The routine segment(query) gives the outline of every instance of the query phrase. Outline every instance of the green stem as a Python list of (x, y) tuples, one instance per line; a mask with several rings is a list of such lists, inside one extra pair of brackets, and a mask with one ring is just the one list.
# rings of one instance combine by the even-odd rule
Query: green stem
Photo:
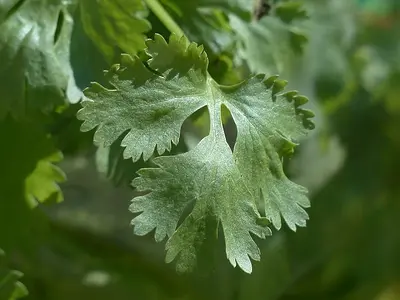
[(170, 15), (158, 1), (159, 0), (145, 0), (145, 1), (147, 5), (151, 10), (159, 19), (170, 32), (173, 33), (177, 34), (179, 36), (184, 36), (184, 32), (183, 31), (178, 24), (174, 21)]

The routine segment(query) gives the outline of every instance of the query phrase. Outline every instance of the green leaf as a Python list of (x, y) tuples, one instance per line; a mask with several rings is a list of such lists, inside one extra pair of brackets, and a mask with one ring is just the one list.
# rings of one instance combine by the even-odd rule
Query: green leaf
[[(300, 62), (293, 71), (298, 77), (308, 81), (315, 88), (317, 98), (324, 100), (331, 104), (336, 102), (331, 100), (338, 97), (340, 93), (347, 88), (352, 80), (360, 81), (352, 77), (353, 70), (347, 53), (351, 53), (354, 46), (353, 42), (358, 29), (356, 14), (359, 13), (355, 10), (353, 2), (344, 0), (332, 1), (325, 0), (309, 6), (310, 15), (310, 19), (307, 23), (307, 31), (309, 38), (309, 42), (305, 50)], [(321, 51), (321, 45), (325, 45), (324, 51)]]
[(135, 54), (139, 51), (145, 49), (145, 34), (151, 29), (151, 25), (146, 19), (149, 14), (142, 0), (104, 0), (102, 1), (90, 0), (80, 1), (81, 18), (84, 30), (101, 51), (108, 61), (112, 61), (118, 54), (115, 49), (120, 49), (125, 52), (131, 54)]
[(0, 299), (9, 300), (13, 300), (21, 298), (27, 296), (28, 292), (26, 288), (19, 280), (23, 275), (20, 271), (10, 270), (4, 265), (4, 253), (2, 249), (0, 249)]
[(61, 153), (54, 148), (51, 138), (43, 132), (42, 128), (37, 124), (30, 122), (17, 122), (8, 117), (4, 120), (0, 122), (0, 139), (7, 142), (2, 144), (0, 151), (0, 164), (3, 173), (8, 175), (0, 181), (0, 233), (2, 245), (9, 244), (22, 240), (26, 244), (24, 237), (32, 235), (33, 230), (30, 223), (35, 216), (31, 208), (47, 200), (62, 201), (62, 195), (57, 183), (64, 181), (64, 175), (61, 170), (54, 166), (53, 163), (61, 160)]
[[(196, 250), (200, 245), (205, 236), (206, 217), (210, 215), (217, 219), (222, 225), (225, 238), (227, 256), (233, 266), (237, 264), (245, 271), (250, 273), (252, 269), (249, 257), (256, 260), (260, 259), (259, 249), (249, 233), (252, 233), (262, 238), (270, 234), (270, 228), (258, 225), (259, 215), (257, 211), (251, 194), (246, 187), (240, 173), (234, 162), (231, 151), (223, 136), (221, 125), (218, 131), (201, 141), (195, 149), (182, 155), (160, 157), (153, 160), (161, 169), (143, 169), (139, 172), (141, 176), (132, 182), (141, 191), (152, 190), (153, 192), (135, 199), (131, 207), (131, 212), (144, 212), (134, 219), (132, 223), (135, 227), (135, 233), (139, 235), (147, 234), (155, 228), (155, 241), (162, 241), (167, 236), (171, 236), (166, 245), (167, 253), (165, 261), (169, 262), (177, 257), (178, 270), (183, 271), (191, 270), (194, 266), (196, 261)], [(186, 207), (190, 204), (195, 201), (194, 208), (175, 232), (180, 217)]]
[[(220, 86), (207, 73), (208, 59), (202, 47), (188, 41), (185, 37), (171, 36), (168, 44), (160, 35), (156, 35), (154, 40), (147, 41), (148, 65), (154, 72), (144, 66), (138, 57), (122, 56), (121, 64), (113, 66), (106, 74), (112, 88), (106, 88), (96, 83), (84, 91), (87, 98), (82, 103), (83, 108), (78, 112), (78, 118), (84, 121), (81, 128), (85, 132), (97, 127), (93, 141), (98, 145), (111, 145), (122, 133), (127, 132), (121, 143), (125, 158), (132, 157), (135, 162), (142, 154), (145, 161), (150, 158), (156, 147), (159, 154), (171, 148), (171, 143), (177, 144), (181, 127), (186, 118), (205, 105), (210, 113), (210, 133), (192, 150), (183, 154), (158, 157), (152, 160), (159, 168), (146, 168), (139, 171), (140, 177), (134, 179), (133, 184), (140, 191), (151, 191), (146, 195), (137, 197), (132, 201), (131, 211), (140, 214), (133, 219), (134, 233), (144, 235), (154, 230), (156, 242), (168, 237), (166, 262), (177, 259), (177, 268), (181, 271), (191, 270), (196, 262), (196, 252), (204, 238), (207, 217), (212, 216), (222, 227), (225, 239), (227, 256), (233, 267), (237, 264), (249, 274), (253, 268), (249, 259), (260, 260), (260, 252), (250, 233), (263, 238), (271, 233), (264, 219), (257, 210), (256, 203), (262, 198), (265, 215), (277, 229), (281, 228), (281, 216), (293, 231), (297, 226), (304, 226), (308, 216), (302, 207), (309, 206), (305, 189), (288, 180), (283, 171), (282, 155), (295, 147), (294, 140), (299, 138), (312, 128), (311, 113), (299, 107), (308, 99), (294, 92), (282, 93), (286, 82), (273, 77), (267, 78), (263, 75), (258, 75), (233, 86)], [(226, 141), (221, 120), (221, 110), (224, 105), (230, 110), (238, 130), (238, 136), (233, 152)], [(181, 216), (190, 206), (194, 207), (180, 224)]]
[(225, 15), (227, 13), (245, 14), (251, 10), (251, 1), (231, 0), (227, 1), (223, 0), (197, 0), (193, 1), (177, 0), (161, 0), (168, 10), (181, 27), (190, 40), (203, 44), (211, 51), (215, 53), (220, 53), (233, 43), (233, 34), (228, 21)]
[(130, 183), (132, 179), (140, 168), (146, 167), (146, 164), (141, 160), (134, 162), (130, 159), (124, 159), (123, 155), (122, 155), (124, 148), (120, 147), (123, 136), (123, 134), (119, 139), (114, 142), (111, 146), (105, 147), (102, 146), (98, 147), (96, 154), (96, 163), (97, 169), (100, 173), (104, 174), (107, 178), (112, 180), (115, 185), (118, 185), (129, 182)]
[(43, 203), (47, 200), (51, 199), (58, 203), (63, 201), (63, 196), (60, 188), (57, 183), (65, 182), (65, 175), (62, 170), (53, 164), (58, 162), (62, 160), (63, 156), (61, 152), (55, 152), (47, 157), (39, 161), (38, 162), (33, 172), (26, 178), (25, 185), (25, 190), (27, 202), (34, 206), (35, 206), (39, 203)]
[(27, 1), (5, 0), (0, 3), (0, 89), (2, 93), (2, 100), (0, 104), (0, 120), (9, 113), (18, 118), (25, 116), (31, 109), (48, 111), (67, 102), (77, 102), (81, 96), (81, 92), (75, 85), (69, 60), (70, 39), (72, 30), (73, 22), (70, 12), (71, 4), (67, 1), (37, 0)]
[(276, 7), (270, 15), (266, 15), (257, 21), (249, 22), (233, 14), (229, 15), (230, 24), (233, 30), (236, 34), (239, 42), (238, 57), (247, 63), (251, 71), (257, 73), (261, 72), (271, 75), (278, 73), (286, 72), (291, 61), (295, 56), (296, 53), (301, 53), (304, 45), (307, 41), (307, 38), (296, 22), (305, 19), (305, 12), (297, 2), (284, 2)]
[(274, 95), (273, 90), (279, 81), (275, 81), (272, 89), (266, 89), (265, 85), (269, 85), (270, 78), (263, 82), (262, 76), (257, 76), (229, 96), (230, 100), (227, 106), (231, 113), (238, 129), (238, 134), (233, 154), (237, 165), (245, 181), (249, 183), (249, 187), (257, 199), (261, 197), (265, 203), (265, 214), (277, 229), (281, 229), (281, 215), (291, 229), (296, 231), (296, 225), (305, 226), (308, 216), (302, 207), (309, 207), (309, 202), (306, 196), (306, 189), (290, 181), (284, 174), (282, 165), (281, 156), (281, 151), (290, 152), (296, 144), (292, 142), (306, 133), (306, 128), (312, 129), (313, 125), (304, 111), (295, 107), (296, 99), (304, 99), (290, 93)]
[[(96, 165), (99, 172), (105, 175), (105, 177), (109, 179), (117, 186), (124, 184), (130, 185), (133, 178), (137, 176), (137, 171), (142, 168), (150, 167), (152, 165), (148, 162), (145, 162), (141, 159), (137, 161), (133, 161), (131, 158), (125, 159), (123, 155), (124, 148), (121, 146), (121, 142), (125, 135), (123, 133), (111, 146), (107, 147), (99, 146), (96, 152)], [(177, 146), (173, 145), (169, 154), (175, 154), (187, 151), (186, 145), (181, 138)]]
[[(101, 124), (94, 136), (94, 143), (98, 146), (109, 146), (126, 130), (131, 129), (120, 143), (125, 149), (123, 154), (124, 158), (132, 157), (134, 161), (138, 160), (143, 152), (143, 159), (148, 160), (152, 155), (156, 146), (159, 154), (171, 149), (171, 141), (176, 145), (179, 139), (181, 126), (184, 120), (192, 113), (205, 105), (195, 94), (202, 83), (202, 77), (195, 74), (190, 78), (183, 76), (179, 82), (170, 80), (168, 81), (148, 70), (137, 57), (134, 61), (129, 55), (123, 55), (121, 65), (115, 65), (106, 75), (115, 89), (108, 89), (96, 83), (92, 84), (90, 88), (85, 90), (85, 95), (91, 99), (102, 98), (106, 101), (83, 101), (84, 109), (78, 112), (78, 116), (86, 121), (82, 124), (81, 131), (88, 131)], [(154, 56), (150, 64), (161, 71), (169, 67), (169, 64), (176, 64), (180, 69), (171, 70), (168, 75), (172, 77), (178, 72), (182, 73), (189, 71), (193, 63), (191, 55), (194, 51), (196, 63), (204, 68), (200, 72), (205, 74), (206, 70), (204, 64), (207, 60), (205, 53), (199, 56), (200, 50), (192, 46), (188, 56), (180, 58), (179, 53), (183, 56), (186, 49), (180, 46), (181, 41), (176, 39), (171, 42), (175, 47), (169, 47), (161, 36), (157, 35), (157, 41), (150, 46), (153, 51), (164, 52), (163, 56)], [(134, 87), (135, 99), (128, 97)], [(175, 95), (171, 98), (164, 98), (169, 95)], [(182, 89), (182, 85), (186, 85), (187, 89)], [(135, 77), (137, 72), (141, 77)], [(148, 86), (151, 82), (151, 92)], [(148, 98), (150, 92), (153, 98)]]
[(287, 1), (289, 2), (284, 2), (278, 3), (278, 4), (275, 9), (276, 14), (282, 21), (286, 23), (290, 23), (296, 20), (307, 19), (308, 17), (307, 13), (304, 9), (302, 3), (303, 2), (295, 1)]

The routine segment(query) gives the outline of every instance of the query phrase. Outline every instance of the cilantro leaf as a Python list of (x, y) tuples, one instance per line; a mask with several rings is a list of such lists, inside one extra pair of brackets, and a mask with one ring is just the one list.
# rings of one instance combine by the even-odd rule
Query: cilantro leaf
[(84, 30), (101, 51), (108, 61), (112, 61), (115, 57), (115, 47), (119, 48), (123, 51), (130, 54), (135, 54), (139, 51), (145, 49), (145, 33), (151, 29), (151, 25), (146, 19), (148, 13), (147, 9), (141, 0), (106, 0), (102, 1), (90, 0), (85, 1), (80, 1), (81, 18)]
[(284, 22), (289, 24), (294, 21), (296, 20), (307, 19), (308, 17), (307, 13), (304, 9), (303, 7), (303, 3), (298, 1), (288, 1), (286, 2), (282, 2), (278, 4), (275, 8), (275, 14)]
[[(262, 238), (271, 233), (269, 228), (260, 225), (256, 222), (260, 217), (258, 213), (252, 196), (241, 177), (240, 173), (234, 162), (231, 151), (223, 135), (222, 127), (220, 124), (211, 135), (202, 140), (193, 150), (181, 155), (160, 157), (153, 160), (161, 169), (143, 169), (138, 173), (142, 176), (137, 178), (132, 182), (140, 191), (153, 190), (148, 194), (134, 199), (131, 208), (132, 212), (144, 212), (132, 221), (135, 233), (139, 235), (147, 234), (155, 228), (155, 241), (162, 241), (166, 236), (170, 237), (166, 246), (167, 252), (166, 261), (169, 262), (178, 256), (178, 270), (185, 271), (192, 269), (196, 261), (196, 249), (201, 243), (205, 236), (206, 216), (210, 215), (217, 219), (222, 225), (225, 238), (227, 256), (233, 266), (237, 264), (245, 271), (250, 273), (252, 269), (249, 257), (256, 260), (260, 260), (260, 251), (249, 233), (252, 233)], [(185, 207), (195, 201), (193, 210), (176, 230), (179, 219)]]
[(13, 270), (9, 270), (3, 263), (5, 253), (0, 248), (0, 299), (11, 300), (19, 299), (28, 295), (28, 292), (26, 288), (19, 280), (23, 275), (21, 272)]
[(134, 162), (130, 159), (124, 159), (123, 155), (122, 155), (124, 148), (120, 147), (123, 136), (119, 138), (110, 146), (108, 147), (99, 146), (96, 152), (96, 164), (97, 170), (107, 178), (111, 180), (116, 186), (127, 183), (130, 183), (134, 174), (141, 168), (146, 167), (146, 164), (141, 160)]
[(219, 53), (233, 43), (233, 33), (228, 21), (224, 14), (225, 13), (235, 12), (240, 13), (246, 8), (251, 8), (251, 3), (247, 0), (247, 4), (236, 1), (206, 0), (196, 0), (192, 1), (178, 0), (162, 0), (162, 2), (183, 30), (190, 40), (206, 45), (208, 49), (214, 53)]
[[(306, 129), (312, 129), (314, 125), (309, 119), (314, 113), (297, 107), (308, 100), (291, 92), (276, 95), (285, 85), (285, 81), (279, 81), (272, 77), (264, 81), (262, 76), (256, 76), (229, 93), (229, 100), (226, 104), (232, 115), (238, 130), (238, 135), (234, 150), (234, 157), (237, 165), (246, 182), (252, 183), (249, 187), (253, 189), (253, 194), (257, 199), (261, 197), (265, 200), (265, 215), (278, 230), (281, 226), (281, 214), (292, 230), (296, 230), (296, 225), (305, 227), (305, 222), (308, 218), (307, 213), (301, 208), (310, 206), (306, 194), (306, 189), (288, 180), (284, 173), (281, 158), (281, 152), (292, 152), (295, 145), (292, 141), (296, 140), (306, 133)], [(269, 85), (272, 89), (266, 89)]]
[[(189, 48), (188, 56), (179, 61), (177, 60), (186, 53), (178, 52), (186, 49), (182, 47), (178, 48), (180, 42), (177, 38), (170, 41), (177, 46), (170, 49), (161, 36), (157, 36), (157, 42), (151, 47), (152, 51), (165, 51), (160, 60), (156, 54), (149, 64), (162, 70), (168, 68), (169, 64), (176, 64), (180, 69), (171, 70), (168, 75), (172, 77), (176, 71), (185, 72), (190, 71), (192, 60), (192, 52), (198, 64), (203, 66), (203, 71), (191, 72), (191, 76), (180, 77), (176, 80), (168, 80), (148, 70), (138, 58), (134, 59), (124, 54), (120, 65), (115, 65), (107, 74), (110, 83), (114, 88), (108, 89), (94, 82), (84, 93), (90, 99), (103, 99), (103, 101), (82, 101), (84, 109), (77, 113), (79, 118), (85, 120), (81, 127), (81, 131), (88, 131), (100, 125), (94, 134), (94, 141), (96, 145), (110, 146), (124, 131), (130, 130), (121, 142), (121, 146), (126, 147), (123, 154), (124, 158), (132, 157), (134, 161), (138, 160), (143, 153), (143, 160), (148, 160), (152, 155), (156, 146), (159, 154), (171, 149), (171, 141), (176, 145), (179, 139), (181, 125), (187, 117), (206, 104), (196, 94), (203, 93), (202, 88), (204, 84), (205, 72), (204, 64), (207, 59), (205, 54), (198, 55), (200, 51), (195, 47)], [(133, 87), (135, 95), (133, 99), (132, 91)], [(135, 76), (140, 73), (140, 77)]]
[(43, 159), (39, 160), (36, 167), (30, 175), (26, 178), (25, 183), (25, 191), (27, 200), (32, 206), (36, 206), (38, 203), (42, 203), (54, 196), (53, 200), (58, 203), (63, 201), (63, 195), (57, 183), (65, 182), (65, 175), (61, 169), (53, 164), (58, 162), (62, 160), (63, 156), (61, 152), (56, 151)]
[[(352, 2), (346, 1), (322, 1), (315, 5), (310, 5), (310, 21), (308, 25), (308, 30), (310, 38), (309, 44), (302, 58), (301, 67), (297, 68), (298, 76), (308, 77), (315, 87), (317, 97), (322, 100), (330, 99), (338, 97), (340, 93), (351, 85), (350, 82), (354, 80), (352, 77), (351, 64), (348, 55), (354, 45), (353, 42), (356, 38), (358, 26), (355, 16), (358, 13)], [(321, 51), (321, 44), (326, 45), (325, 51)], [(323, 66), (330, 66), (329, 70)], [(375, 74), (380, 73), (376, 69)]]
[(8, 0), (0, 2), (0, 88), (2, 92), (2, 100), (0, 104), (0, 120), (9, 113), (16, 117), (22, 117), (31, 109), (48, 111), (67, 102), (77, 102), (81, 96), (80, 90), (76, 87), (69, 61), (70, 40), (73, 23), (69, 10), (71, 5), (67, 1), (57, 2), (47, 0), (39, 1), (23, 1)]
[(36, 219), (38, 215), (33, 212), (31, 208), (48, 200), (62, 201), (62, 195), (57, 183), (64, 181), (64, 175), (62, 171), (52, 164), (61, 159), (61, 154), (54, 146), (50, 137), (43, 132), (43, 128), (36, 123), (30, 122), (18, 122), (8, 117), (0, 122), (0, 137), (2, 141), (8, 141), (0, 149), (0, 163), (2, 170), (7, 176), (0, 181), (0, 224), (0, 235), (2, 238), (2, 246), (8, 251), (7, 245), (21, 242), (27, 245), (26, 237), (31, 236), (33, 231), (32, 224), (39, 225)]
[[(207, 72), (208, 59), (202, 47), (190, 42), (185, 38), (172, 35), (168, 44), (160, 35), (156, 35), (154, 40), (147, 40), (148, 68), (135, 56), (122, 55), (121, 64), (115, 65), (105, 74), (112, 88), (107, 88), (95, 83), (84, 91), (87, 98), (82, 103), (83, 108), (78, 112), (78, 118), (84, 120), (82, 131), (88, 131), (97, 127), (93, 141), (98, 145), (111, 145), (123, 132), (127, 132), (121, 143), (124, 148), (124, 157), (137, 161), (142, 154), (145, 161), (150, 157), (156, 148), (161, 155), (172, 143), (177, 144), (181, 127), (185, 119), (205, 105), (210, 113), (210, 133), (198, 145), (188, 152), (178, 155), (158, 157), (152, 160), (159, 168), (145, 168), (138, 171), (140, 176), (133, 180), (133, 185), (140, 191), (151, 191), (147, 194), (134, 198), (130, 208), (133, 213), (141, 213), (133, 219), (134, 231), (137, 235), (144, 235), (154, 230), (156, 242), (168, 237), (166, 262), (177, 259), (177, 268), (182, 271), (192, 270), (196, 262), (196, 251), (205, 237), (206, 217), (211, 216), (221, 225), (224, 233), (227, 257), (233, 266), (239, 265), (244, 271), (250, 273), (252, 269), (250, 258), (260, 260), (260, 252), (250, 233), (262, 238), (272, 233), (257, 209), (256, 203), (262, 198), (265, 215), (277, 229), (281, 228), (281, 215), (291, 229), (304, 225), (308, 216), (302, 207), (309, 207), (305, 189), (290, 181), (284, 174), (282, 164), (283, 155), (293, 152), (295, 141), (313, 127), (312, 112), (300, 108), (308, 99), (293, 92), (282, 93), (286, 82), (273, 77), (266, 78), (260, 74), (233, 86), (223, 86), (216, 83)], [(221, 110), (224, 105), (229, 109), (238, 129), (238, 136), (233, 152), (226, 141), (221, 120)], [(186, 208), (194, 207), (179, 225), (180, 220)]]
[[(25, 200), (29, 203), (43, 202), (55, 193), (57, 201), (62, 201), (62, 196), (60, 190), (56, 183), (65, 181), (65, 175), (61, 170), (53, 164), (59, 162), (62, 158), (62, 153), (55, 149), (51, 138), (43, 132), (42, 128), (31, 122), (18, 122), (10, 118), (8, 118), (0, 122), (0, 139), (8, 141), (7, 146), (3, 146), (0, 151), (2, 170), (7, 171), (8, 177), (2, 184), (4, 189), (19, 186), (18, 191), (20, 194), (22, 185), (25, 196)], [(18, 160), (9, 159), (17, 156)]]
[[(130, 185), (134, 176), (136, 176), (139, 169), (151, 166), (149, 161), (145, 162), (141, 159), (135, 162), (130, 158), (124, 160), (123, 153), (124, 149), (121, 145), (121, 142), (125, 135), (124, 132), (111, 146), (107, 147), (99, 146), (96, 152), (96, 165), (98, 172), (102, 173), (105, 177), (109, 179), (117, 186), (124, 184)], [(175, 154), (187, 151), (187, 147), (183, 139), (181, 138), (177, 146), (172, 146), (171, 150), (168, 154)]]
[(251, 71), (257, 73), (262, 72), (270, 75), (286, 71), (291, 61), (296, 53), (301, 53), (304, 45), (308, 41), (299, 23), (307, 17), (305, 12), (299, 3), (290, 1), (275, 5), (270, 15), (263, 16), (260, 20), (249, 22), (234, 14), (229, 14), (229, 22), (238, 39), (238, 55), (241, 60), (246, 61)]

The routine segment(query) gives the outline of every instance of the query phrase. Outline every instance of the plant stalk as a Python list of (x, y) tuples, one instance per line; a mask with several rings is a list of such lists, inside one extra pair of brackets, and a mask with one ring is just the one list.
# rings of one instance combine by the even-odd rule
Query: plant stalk
[(183, 31), (178, 24), (174, 21), (170, 15), (159, 2), (158, 0), (145, 0), (145, 1), (147, 5), (150, 9), (159, 19), (170, 32), (173, 33), (177, 34), (179, 36), (183, 36), (185, 35)]

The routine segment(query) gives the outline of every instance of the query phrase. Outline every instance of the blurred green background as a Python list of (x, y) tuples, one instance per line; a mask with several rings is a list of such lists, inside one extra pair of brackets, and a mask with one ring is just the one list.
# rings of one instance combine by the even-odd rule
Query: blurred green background
[[(61, 112), (51, 114), (47, 124), (57, 147), (64, 153), (64, 159), (59, 165), (69, 179), (60, 185), (64, 195), (63, 203), (41, 205), (25, 215), (8, 215), (3, 206), (0, 221), (0, 246), (7, 254), (4, 266), (21, 271), (25, 275), (20, 279), (29, 291), (28, 299), (48, 300), (119, 299), (274, 299), (289, 300), (296, 299), (391, 300), (400, 299), (400, 2), (396, 0), (309, 0), (289, 11), (296, 16), (281, 14), (277, 6), (299, 1), (268, 1), (272, 9), (259, 20), (250, 20), (248, 13), (254, 9), (251, 0), (166, 0), (160, 2), (191, 40), (204, 44), (210, 58), (210, 73), (219, 83), (234, 83), (254, 72), (277, 73), (289, 81), (289, 86), (310, 98), (310, 107), (316, 114), (316, 129), (301, 143), (292, 159), (286, 162), (286, 171), (292, 180), (309, 188), (312, 206), (308, 210), (310, 222), (295, 233), (285, 228), (259, 243), (262, 253), (260, 262), (255, 262), (252, 275), (248, 275), (232, 267), (225, 258), (223, 240), (205, 259), (206, 263), (192, 274), (177, 275), (173, 265), (164, 263), (164, 245), (155, 243), (152, 236), (135, 237), (129, 224), (132, 216), (127, 207), (135, 193), (128, 185), (140, 165), (116, 159), (119, 147), (96, 149), (92, 144), (92, 133), (79, 133), (80, 122), (74, 116), (80, 104), (73, 104)], [(115, 42), (112, 38), (100, 40), (93, 32), (105, 30), (99, 2), (86, 0), (73, 10), (74, 25), (71, 42), (71, 63), (77, 85), (82, 89), (95, 80), (102, 81), (102, 70), (117, 60), (118, 52), (130, 52), (128, 35), (124, 32)], [(203, 114), (197, 113), (185, 124), (177, 151), (185, 151), (207, 133)], [(150, 37), (157, 32), (169, 37), (169, 31), (160, 18), (149, 9), (147, 18), (153, 28), (146, 33)], [(117, 0), (107, 8), (110, 22), (132, 3), (142, 1)], [(94, 14), (95, 28), (91, 35), (82, 12), (85, 6)], [(225, 127), (230, 143), (234, 145), (235, 127), (227, 116)], [(0, 201), (10, 201), (23, 192), (13, 185), (14, 193), (2, 193)], [(6, 166), (13, 152), (0, 151), (0, 170)], [(25, 230), (19, 238), (13, 233), (17, 225)], [(275, 27), (274, 19), (280, 19), (287, 27)], [(141, 14), (144, 6), (131, 6)], [(23, 168), (14, 160), (10, 168)], [(7, 182), (7, 175), (2, 169), (2, 181)], [(284, 37), (285, 32), (289, 34), (285, 44)], [(301, 17), (304, 10), (309, 18)]]

